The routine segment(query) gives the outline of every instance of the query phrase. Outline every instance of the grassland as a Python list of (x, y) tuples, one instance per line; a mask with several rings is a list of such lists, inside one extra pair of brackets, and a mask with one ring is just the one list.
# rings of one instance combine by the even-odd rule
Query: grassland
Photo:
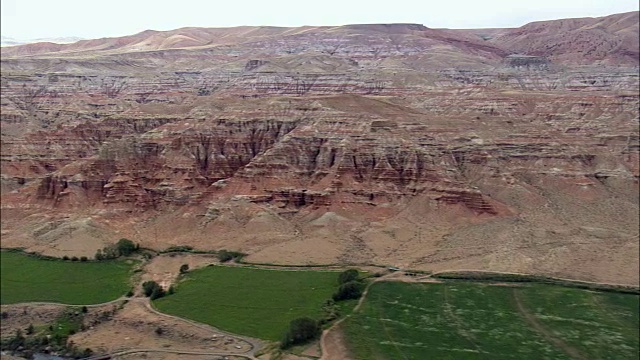
[(129, 283), (131, 264), (124, 261), (90, 262), (75, 262), (56, 260), (44, 260), (14, 252), (1, 251), (0, 256), (0, 304), (7, 304), (25, 302), (56, 302), (68, 304), (95, 304), (113, 300), (125, 294), (130, 287)]
[(211, 266), (188, 273), (186, 277), (176, 288), (175, 294), (154, 301), (154, 305), (162, 312), (206, 323), (224, 330), (267, 340), (280, 340), (282, 335), (288, 327), (290, 321), (296, 318), (306, 316), (318, 319), (323, 316), (322, 306), (337, 288), (337, 272), (321, 271), (287, 271), (218, 266)]
[(574, 358), (595, 359), (607, 358), (636, 359), (639, 351), (638, 316), (639, 297), (635, 295), (589, 291), (550, 285), (533, 284), (506, 286), (461, 282), (434, 284), (413, 284), (389, 282), (381, 282), (373, 285), (362, 308), (343, 323), (347, 343), (355, 359), (570, 359)]

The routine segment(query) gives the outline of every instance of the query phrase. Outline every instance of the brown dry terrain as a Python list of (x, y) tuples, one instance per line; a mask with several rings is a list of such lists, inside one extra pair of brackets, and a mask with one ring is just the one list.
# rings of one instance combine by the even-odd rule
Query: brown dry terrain
[[(21, 247), (57, 256), (92, 256), (96, 250), (124, 236), (154, 250), (182, 244), (205, 250), (228, 249), (246, 252), (249, 261), (288, 264), (379, 264), (434, 271), (464, 269), (523, 272), (614, 283), (639, 284), (639, 141), (638, 12), (593, 19), (569, 19), (529, 24), (517, 29), (463, 30), (432, 29), (416, 24), (358, 25), (292, 28), (246, 27), (222, 29), (185, 28), (167, 32), (148, 31), (123, 38), (88, 40), (66, 45), (34, 44), (1, 49), (1, 230), (3, 247)], [(178, 262), (159, 267), (153, 276), (170, 279)]]
[(350, 360), (353, 358), (349, 354), (344, 338), (341, 328), (339, 326), (330, 329), (326, 334), (322, 334), (325, 342), (327, 350), (320, 359), (323, 360)]
[[(118, 311), (109, 321), (72, 336), (70, 339), (76, 343), (94, 349), (98, 353), (106, 353), (115, 352), (120, 349), (159, 349), (191, 351), (230, 352), (244, 353), (250, 351), (251, 347), (248, 343), (222, 333), (215, 333), (209, 329), (197, 327), (187, 322), (160, 315), (150, 311), (146, 299), (140, 298), (129, 301), (123, 309)], [(155, 330), (159, 328), (163, 329), (162, 335), (158, 335)]]
[(217, 258), (213, 255), (188, 255), (175, 253), (162, 256), (156, 257), (145, 263), (141, 277), (141, 284), (146, 281), (151, 280), (155, 281), (164, 288), (167, 289), (178, 281), (179, 270), (182, 265), (187, 264), (190, 269), (196, 269), (214, 263), (218, 263)]
[(42, 305), (34, 306), (26, 304), (27, 305), (2, 305), (2, 312), (6, 312), (8, 314), (7, 319), (3, 319), (0, 323), (0, 337), (4, 338), (13, 335), (19, 328), (22, 332), (31, 324), (37, 327), (47, 325), (53, 323), (64, 311), (66, 307), (62, 305)]
[[(111, 312), (113, 306), (91, 307), (83, 319), (88, 329), (70, 337), (70, 340), (79, 345), (93, 349), (96, 353), (103, 354), (131, 349), (147, 349), (171, 351), (222, 353), (246, 353), (251, 349), (248, 343), (227, 334), (215, 331), (205, 326), (199, 327), (184, 321), (155, 313), (149, 310), (145, 298), (135, 298), (116, 311), (114, 315), (104, 318), (101, 314), (106, 311)], [(67, 310), (65, 305), (25, 305), (2, 305), (2, 311), (10, 314), (2, 322), (0, 337), (11, 337), (19, 328), (22, 332), (31, 324), (37, 327), (51, 324)], [(145, 358), (138, 353), (122, 358)], [(162, 327), (163, 332), (160, 336), (155, 331)], [(156, 352), (150, 352), (152, 358), (156, 358)], [(165, 354), (167, 359), (177, 355)]]

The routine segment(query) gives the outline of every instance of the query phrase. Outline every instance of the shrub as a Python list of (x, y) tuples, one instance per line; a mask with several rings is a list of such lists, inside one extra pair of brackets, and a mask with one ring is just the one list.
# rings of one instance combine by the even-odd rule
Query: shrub
[(288, 331), (284, 335), (280, 345), (281, 348), (284, 349), (296, 344), (300, 344), (317, 337), (320, 333), (320, 327), (316, 320), (306, 317), (298, 318), (291, 321)]
[(339, 284), (344, 284), (358, 279), (359, 275), (358, 271), (355, 269), (348, 269), (348, 270), (341, 272), (338, 279)]
[(229, 251), (224, 249), (217, 251), (217, 256), (220, 262), (225, 262), (229, 261), (233, 259), (240, 259), (244, 256), (247, 255), (240, 252), (234, 251)]
[(181, 245), (177, 246), (171, 246), (162, 252), (191, 252), (193, 249), (193, 247), (185, 245)]
[(71, 261), (77, 261), (80, 259), (76, 256), (72, 256), (74, 257), (71, 257)]
[(189, 268), (188, 264), (185, 264), (181, 265), (179, 270), (180, 274), (183, 274), (188, 272)]
[(361, 296), (364, 289), (364, 283), (357, 281), (351, 281), (341, 285), (336, 293), (332, 297), (334, 301), (337, 301), (351, 299), (357, 299)]
[(217, 253), (217, 257), (220, 262), (227, 262), (233, 259), (233, 257), (231, 253), (226, 250), (221, 250)]
[(9, 340), (8, 345), (10, 350), (16, 350), (20, 347), (24, 345), (25, 341), (25, 337), (22, 335), (22, 331), (19, 329), (17, 330), (16, 331), (15, 336)]
[(130, 297), (134, 296), (134, 292), (133, 289), (131, 289), (127, 292), (126, 297)]
[(88, 261), (88, 258), (85, 256), (81, 256), (80, 259), (81, 262), (85, 262)]
[(164, 331), (161, 327), (157, 327), (155, 330), (155, 332), (157, 335), (161, 335), (165, 332)]
[(67, 261), (71, 259), (66, 255), (61, 258), (65, 261)]

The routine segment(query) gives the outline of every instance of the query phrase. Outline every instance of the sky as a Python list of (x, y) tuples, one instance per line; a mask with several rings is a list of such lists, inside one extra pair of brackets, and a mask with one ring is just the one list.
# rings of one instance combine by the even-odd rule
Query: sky
[(200, 0), (1, 0), (1, 36), (19, 39), (28, 39), (66, 37), (97, 38), (130, 35), (149, 29), (156, 30), (170, 30), (182, 27), (225, 27), (246, 25), (267, 26), (337, 25), (371, 23), (416, 23), (435, 28), (471, 28), (518, 27), (532, 21), (577, 17), (597, 17), (618, 13), (639, 10), (638, 0), (406, 0), (317, 0), (312, 2), (299, 0)]

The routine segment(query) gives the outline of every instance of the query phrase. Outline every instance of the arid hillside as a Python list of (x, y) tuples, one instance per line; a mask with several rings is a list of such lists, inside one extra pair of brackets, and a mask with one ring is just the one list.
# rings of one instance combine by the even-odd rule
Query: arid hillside
[(489, 41), (499, 46), (519, 53), (547, 57), (554, 61), (565, 63), (612, 65), (620, 65), (637, 66), (639, 54), (639, 12), (631, 12), (630, 13), (618, 14), (600, 18), (587, 18), (537, 22), (531, 23), (517, 29), (512, 29), (499, 34)]
[(155, 250), (183, 244), (200, 249), (232, 249), (248, 253), (248, 261), (297, 264), (382, 264), (422, 270), (475, 269), (537, 273), (577, 279), (639, 284), (639, 135), (638, 12), (593, 19), (569, 19), (529, 24), (517, 29), (447, 30), (412, 24), (384, 24), (294, 28), (246, 27), (220, 29), (188, 28), (165, 32), (147, 31), (127, 37), (81, 41), (73, 44), (32, 44), (1, 49), (1, 135), (2, 247), (24, 247), (49, 254), (93, 256), (96, 250), (124, 236)]

